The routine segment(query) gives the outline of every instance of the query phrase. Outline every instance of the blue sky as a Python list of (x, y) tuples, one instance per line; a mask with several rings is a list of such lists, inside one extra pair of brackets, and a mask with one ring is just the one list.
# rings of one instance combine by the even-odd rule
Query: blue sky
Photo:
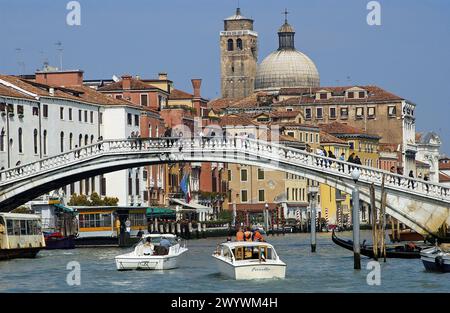
[[(220, 95), (219, 33), (225, 17), (232, 15), (238, 0), (81, 0), (81, 26), (67, 26), (66, 21), (68, 0), (0, 0), (0, 36), (2, 40), (0, 52), (0, 73), (16, 74), (22, 71), (19, 61), (24, 63), (25, 72), (31, 73), (46, 60), (55, 65), (59, 64), (56, 42), (61, 41), (64, 49), (63, 58), (64, 68), (85, 70), (85, 79), (108, 78), (126, 73), (154, 78), (161, 71), (167, 71), (177, 88), (191, 91), (190, 79), (196, 76), (203, 79), (202, 91), (205, 96), (214, 98)], [(337, 85), (370, 84), (378, 85), (417, 104), (417, 127), (418, 131), (433, 130), (440, 134), (444, 142), (442, 151), (450, 155), (450, 83), (450, 0), (380, 0), (382, 26), (369, 26), (366, 22), (368, 0), (239, 0), (243, 15), (255, 18), (255, 29), (259, 34), (259, 61), (277, 47), (277, 30), (284, 18), (281, 13), (285, 7), (290, 11), (289, 20), (296, 30), (296, 47), (312, 58), (318, 68), (323, 86)]]

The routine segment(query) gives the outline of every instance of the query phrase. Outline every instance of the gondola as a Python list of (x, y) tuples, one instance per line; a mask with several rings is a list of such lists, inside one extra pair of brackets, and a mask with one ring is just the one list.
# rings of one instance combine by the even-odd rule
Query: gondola
[[(395, 246), (386, 246), (386, 257), (389, 258), (415, 259), (419, 259), (421, 257), (420, 253), (421, 249), (420, 247), (416, 247), (412, 248), (407, 245), (397, 245)], [(348, 250), (353, 251), (353, 240), (346, 240), (338, 238), (335, 233), (333, 229), (332, 235), (332, 239), (334, 243)], [(370, 258), (374, 258), (373, 248), (372, 245), (368, 246), (362, 246), (361, 244), (360, 250), (360, 254)], [(384, 256), (380, 256), (381, 259)]]

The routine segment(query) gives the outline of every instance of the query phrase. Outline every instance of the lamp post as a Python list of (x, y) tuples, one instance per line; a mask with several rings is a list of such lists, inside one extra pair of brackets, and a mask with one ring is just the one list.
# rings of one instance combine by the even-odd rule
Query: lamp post
[(355, 168), (351, 174), (352, 178), (355, 183), (354, 191), (353, 189), (352, 194), (352, 213), (353, 235), (353, 240), (354, 262), (354, 269), (361, 269), (360, 250), (360, 234), (359, 211), (359, 191), (357, 182), (360, 176), (360, 172), (358, 168)]
[(311, 252), (315, 253), (316, 251), (316, 213), (315, 202), (316, 196), (318, 192), (318, 186), (309, 186), (310, 201), (311, 215), (310, 223), (311, 235)]

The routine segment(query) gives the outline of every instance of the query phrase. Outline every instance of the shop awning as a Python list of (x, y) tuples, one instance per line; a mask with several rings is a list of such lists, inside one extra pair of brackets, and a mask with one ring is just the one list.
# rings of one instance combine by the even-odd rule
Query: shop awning
[(174, 216), (176, 212), (172, 209), (166, 208), (154, 207), (152, 208), (147, 208), (146, 211), (146, 216), (149, 217), (153, 217), (170, 216)]
[(75, 209), (70, 208), (58, 203), (59, 204), (53, 204), (53, 206), (54, 206), (61, 211), (65, 213), (77, 214), (79, 213), (74, 210)]
[(184, 206), (182, 207), (186, 207), (197, 210), (198, 211), (205, 211), (209, 212), (213, 210), (213, 208), (199, 204), (199, 203), (192, 202), (188, 203), (181, 199), (173, 198), (171, 198), (170, 201), (178, 204)]

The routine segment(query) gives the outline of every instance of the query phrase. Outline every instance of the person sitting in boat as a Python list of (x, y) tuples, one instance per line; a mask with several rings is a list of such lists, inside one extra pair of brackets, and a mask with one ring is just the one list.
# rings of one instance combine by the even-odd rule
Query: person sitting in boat
[(162, 256), (168, 254), (171, 244), (169, 240), (167, 238), (163, 237), (160, 241), (160, 247), (161, 247), (163, 251), (160, 251)]
[(144, 244), (142, 248), (142, 255), (152, 255), (154, 250), (154, 246), (151, 241), (151, 238), (149, 237), (147, 237)]
[(252, 241), (252, 236), (253, 234), (250, 227), (247, 227), (247, 228), (244, 234), (244, 241)]
[(238, 230), (236, 234), (236, 241), (244, 241), (244, 232), (240, 229), (242, 228), (238, 228)]
[(253, 233), (253, 241), (255, 241), (264, 242), (265, 240), (263, 236), (260, 232), (259, 229), (255, 229), (255, 231)]

